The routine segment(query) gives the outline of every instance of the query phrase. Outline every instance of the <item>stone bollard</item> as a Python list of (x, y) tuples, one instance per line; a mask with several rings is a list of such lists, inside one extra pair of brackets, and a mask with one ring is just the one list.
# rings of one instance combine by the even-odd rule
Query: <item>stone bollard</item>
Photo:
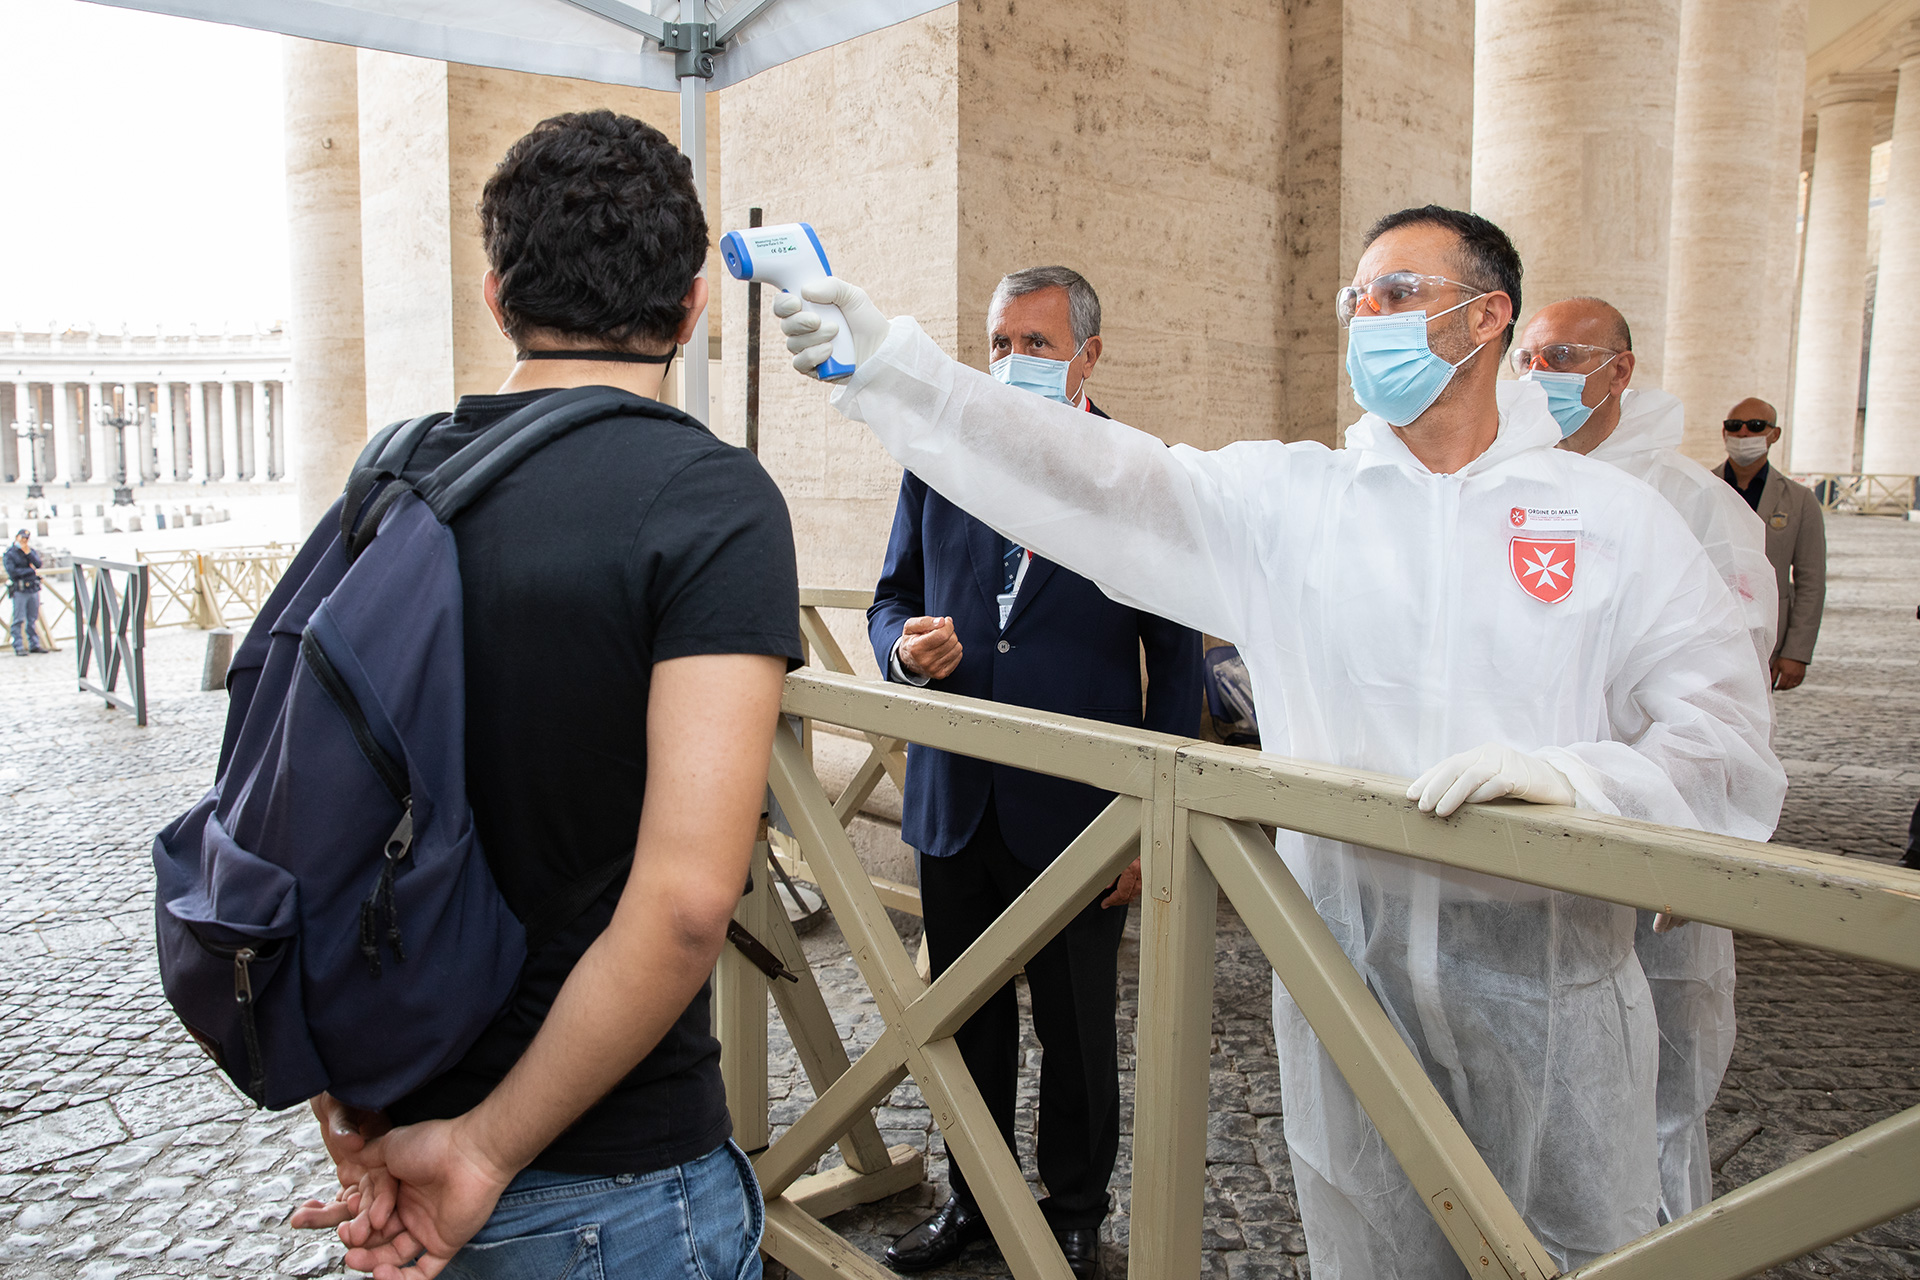
[(198, 511), (190, 513), (189, 520), (191, 527), (198, 527), (202, 525), (202, 516)]
[(211, 630), (207, 633), (207, 643), (201, 687), (202, 691), (224, 690), (227, 673), (232, 659), (235, 633), (230, 629), (222, 628)]
[(104, 517), (106, 514), (106, 509), (105, 504), (96, 504), (96, 509), (95, 511), (96, 517)]
[(84, 519), (76, 516), (73, 521), (73, 532), (77, 535), (81, 535), (85, 533), (85, 528)]
[(43, 538), (49, 535), (49, 521), (45, 519), (41, 519), (37, 521), (36, 535)]
[(128, 515), (127, 522), (127, 532), (138, 532), (142, 531), (143, 525), (141, 516), (137, 514)]

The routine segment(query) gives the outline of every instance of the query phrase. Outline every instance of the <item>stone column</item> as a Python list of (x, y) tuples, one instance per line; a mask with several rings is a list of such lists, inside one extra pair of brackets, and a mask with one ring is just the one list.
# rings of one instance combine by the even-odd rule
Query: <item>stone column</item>
[(24, 423), (25, 419), (19, 409), (23, 398), (19, 383), (0, 383), (0, 437), (0, 472), (10, 484), (28, 474), (22, 462), (21, 437), (13, 429), (15, 423)]
[(341, 491), (352, 463), (368, 436), (362, 257), (358, 50), (343, 46), (289, 38), (284, 43), (284, 127), (290, 263), (292, 368), (306, 395), (298, 437), (284, 444), (276, 434), (276, 450), (291, 450), (301, 528), (312, 527)]
[(1571, 0), (1482, 0), (1477, 12), (1474, 77), (1472, 201), (1475, 209), (1510, 233), (1526, 266), (1522, 323), (1542, 306), (1573, 295), (1598, 295), (1621, 309), (1634, 333), (1639, 385), (1659, 386), (1663, 378), (1680, 0), (1624, 0), (1600, 6)]
[(154, 401), (154, 383), (137, 383), (132, 385), (135, 409), (142, 412), (136, 413), (137, 426), (130, 436), (130, 447), (135, 450), (129, 466), (130, 483), (146, 484), (154, 479), (154, 444), (156, 424), (156, 411)]
[(1869, 362), (1862, 470), (1869, 473), (1920, 475), (1920, 315), (1913, 302), (1920, 293), (1920, 19), (1902, 27), (1897, 97), (1892, 132), (1890, 162), (1881, 221), (1877, 296), (1888, 304), (1876, 307)]
[(154, 465), (156, 481), (167, 482), (175, 478), (174, 409), (172, 383), (163, 381), (154, 386)]
[(169, 387), (172, 406), (172, 475), (175, 482), (191, 482), (200, 453), (194, 449), (194, 432), (191, 383), (170, 383)]
[(268, 478), (277, 481), (288, 477), (286, 458), (287, 413), (286, 408), (287, 383), (283, 380), (265, 383), (268, 396), (267, 418), (269, 426), (270, 449)]
[(65, 383), (56, 382), (49, 385), (49, 399), (51, 404), (53, 432), (48, 438), (50, 461), (47, 482), (67, 483), (71, 478), (71, 460), (74, 456), (74, 445), (71, 403)]
[(1883, 90), (1884, 77), (1870, 75), (1837, 75), (1824, 80), (1812, 93), (1817, 116), (1816, 148), (1806, 223), (1803, 283), (1798, 330), (1790, 468), (1801, 473), (1845, 473), (1853, 470), (1864, 323), (1870, 149), (1873, 139), (1875, 101)]
[(250, 481), (258, 478), (255, 426), (256, 421), (254, 384), (249, 381), (237, 381), (230, 384), (233, 428), (232, 436), (233, 440), (234, 475), (237, 480)]
[(222, 379), (219, 385), (219, 397), (221, 409), (223, 478), (230, 481), (240, 481), (246, 478), (246, 459), (242, 444), (239, 386), (234, 380)]
[(1762, 308), (1768, 317), (1758, 395), (1775, 406), (1786, 431), (1776, 457), (1790, 457), (1792, 371), (1800, 262), (1800, 199), (1806, 108), (1807, 0), (1783, 0), (1776, 44), (1775, 155), (1770, 194), (1770, 219), (1768, 227), (1768, 266)]
[(97, 433), (92, 421), (93, 398), (87, 383), (67, 383), (66, 388), (71, 402), (70, 415), (74, 427), (75, 445), (70, 466), (70, 477), (77, 482), (89, 482), (97, 479), (93, 456), (94, 439)]
[(1664, 389), (1678, 397), (1687, 412), (1683, 450), (1708, 465), (1724, 456), (1720, 423), (1728, 407), (1757, 390), (1771, 314), (1762, 304), (1767, 271), (1777, 133), (1775, 111), (1779, 0), (1692, 0), (1683, 7), (1675, 111), (1670, 260), (1667, 303)]
[(225, 384), (215, 381), (199, 383), (201, 408), (200, 439), (202, 460), (201, 475), (205, 481), (218, 482), (226, 479), (226, 468), (224, 394)]
[(89, 434), (90, 480), (96, 484), (112, 484), (114, 476), (114, 431), (100, 422), (102, 411), (111, 416), (115, 411), (114, 384), (102, 382), (88, 383), (91, 401), (85, 420)]

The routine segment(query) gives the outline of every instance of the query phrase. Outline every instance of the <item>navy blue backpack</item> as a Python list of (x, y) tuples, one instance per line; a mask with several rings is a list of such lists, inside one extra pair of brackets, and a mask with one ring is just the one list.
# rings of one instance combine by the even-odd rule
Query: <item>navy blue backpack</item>
[(353, 1106), (383, 1109), (455, 1064), (508, 1001), (528, 952), (577, 917), (626, 868), (630, 854), (516, 914), (497, 887), (476, 838), (465, 782), (465, 686), (461, 582), (449, 521), (528, 455), (573, 428), (612, 416), (672, 413), (637, 396), (585, 387), (544, 396), (475, 439), (414, 486), (398, 478), (424, 437), (445, 414), (388, 427), (363, 453), (343, 496), (297, 555), (235, 655), (228, 676), (230, 706), (217, 780), (203, 799), (159, 835), (154, 847), (159, 964), (165, 992), (185, 1026), (240, 1088), (264, 1107), (287, 1108), (325, 1090)]

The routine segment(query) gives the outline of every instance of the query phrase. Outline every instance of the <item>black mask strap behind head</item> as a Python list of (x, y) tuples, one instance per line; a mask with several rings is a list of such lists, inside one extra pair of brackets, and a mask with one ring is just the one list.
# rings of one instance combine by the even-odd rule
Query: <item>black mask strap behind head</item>
[(517, 361), (538, 360), (563, 360), (606, 361), (647, 364), (669, 364), (674, 356), (673, 350), (663, 354), (646, 354), (620, 350), (580, 349), (516, 351)]

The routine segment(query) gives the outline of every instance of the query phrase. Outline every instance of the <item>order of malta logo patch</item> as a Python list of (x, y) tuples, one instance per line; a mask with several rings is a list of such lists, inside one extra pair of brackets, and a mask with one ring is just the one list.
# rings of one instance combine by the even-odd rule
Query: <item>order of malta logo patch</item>
[(1575, 572), (1576, 540), (1571, 538), (1529, 538), (1516, 536), (1510, 539), (1510, 567), (1517, 583), (1531, 596), (1547, 604), (1559, 603), (1570, 593)]

